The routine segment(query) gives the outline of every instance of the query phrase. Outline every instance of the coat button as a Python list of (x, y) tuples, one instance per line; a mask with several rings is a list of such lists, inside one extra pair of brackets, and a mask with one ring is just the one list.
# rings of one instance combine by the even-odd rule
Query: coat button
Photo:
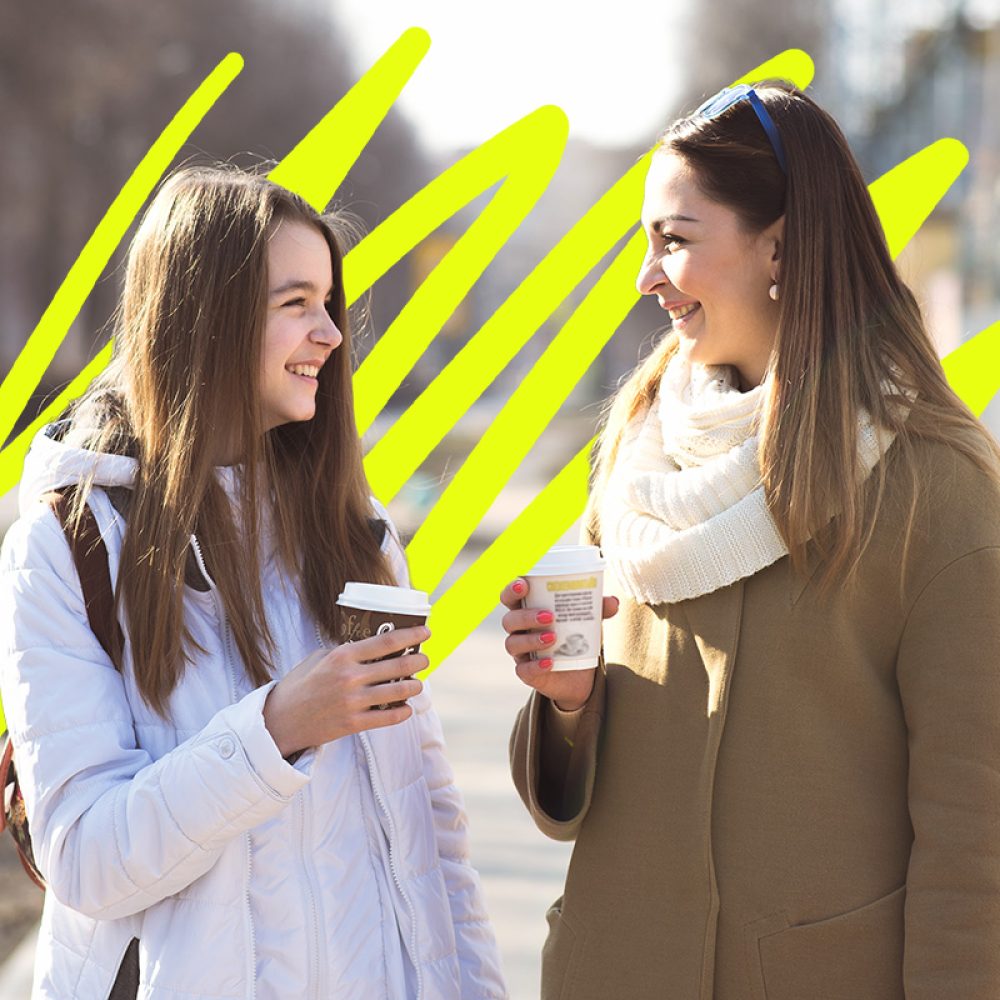
[(219, 744), (219, 752), (223, 759), (230, 759), (235, 752), (235, 743), (231, 738), (225, 737)]

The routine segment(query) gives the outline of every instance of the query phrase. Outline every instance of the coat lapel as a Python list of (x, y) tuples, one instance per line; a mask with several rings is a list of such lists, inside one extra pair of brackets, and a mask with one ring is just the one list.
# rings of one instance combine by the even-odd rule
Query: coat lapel
[(744, 580), (739, 580), (729, 586), (678, 604), (686, 616), (709, 679), (708, 716), (713, 715), (725, 706), (730, 678), (737, 648), (742, 615), (744, 592)]

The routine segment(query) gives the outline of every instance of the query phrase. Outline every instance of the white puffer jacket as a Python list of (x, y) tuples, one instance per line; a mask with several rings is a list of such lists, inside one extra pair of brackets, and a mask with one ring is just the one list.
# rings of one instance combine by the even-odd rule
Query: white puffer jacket
[[(478, 877), (468, 862), (466, 819), (427, 690), (411, 701), (416, 713), (403, 724), (336, 740), (301, 756), (293, 767), (283, 760), (263, 724), (262, 707), (272, 683), (252, 691), (227, 626), (220, 600), (201, 563), (209, 590), (185, 589), (186, 622), (201, 649), (171, 697), (168, 723), (151, 711), (139, 697), (126, 650), (124, 676), (116, 671), (90, 630), (70, 549), (54, 516), (38, 497), (91, 472), (100, 486), (131, 485), (136, 467), (130, 459), (68, 447), (42, 433), (33, 444), (20, 488), (21, 519), (9, 530), (0, 555), (0, 692), (16, 752), (37, 860), (48, 881), (32, 998), (104, 1000), (131, 938), (139, 938), (142, 1000), (329, 998), (500, 998), (506, 996), (494, 936), (483, 905)], [(317, 647), (319, 632), (272, 558), (265, 558), (264, 596), (281, 676)], [(107, 547), (112, 579), (117, 575), (124, 526), (103, 490), (95, 489), (90, 502)], [(392, 530), (385, 539), (401, 585), (407, 585), (405, 558)]]

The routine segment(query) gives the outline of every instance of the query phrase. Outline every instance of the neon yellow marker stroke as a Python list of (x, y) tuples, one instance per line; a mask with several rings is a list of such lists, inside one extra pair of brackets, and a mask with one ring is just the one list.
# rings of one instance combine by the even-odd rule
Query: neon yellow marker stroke
[(344, 267), (347, 298), (353, 302), (399, 259), (428, 234), (500, 180), (504, 180), (484, 210), (427, 277), (369, 353), (354, 377), (358, 429), (363, 435), (456, 308), (545, 191), (562, 157), (568, 135), (568, 123), (562, 110), (547, 105), (522, 118), (452, 166), (385, 221), (347, 256)]
[(599, 279), (508, 400), (417, 531), (406, 550), (416, 587), (433, 592), (486, 512), (639, 297), (634, 281), (646, 249), (646, 234), (636, 232)]
[(942, 363), (950, 385), (977, 417), (981, 417), (987, 406), (1000, 390), (1000, 320), (965, 342), (944, 358)]
[[(171, 162), (197, 126), (243, 68), (243, 60), (237, 53), (230, 53), (216, 66), (163, 130), (123, 186), (83, 248), (0, 386), (0, 440), (6, 440), (90, 292), (145, 201)], [(0, 496), (18, 482), (30, 438), (23, 434), (0, 451)], [(86, 389), (86, 383), (74, 379), (73, 387), (78, 395)], [(64, 392), (56, 402), (62, 407), (73, 398)], [(55, 403), (43, 413), (47, 420), (58, 411)], [(86, 367), (94, 376), (99, 370), (92, 363)]]
[(648, 157), (644, 157), (608, 190), (543, 259), (392, 426), (366, 456), (365, 469), (374, 491), (385, 503), (392, 499), (423, 461), (563, 301), (637, 221)]
[(298, 194), (320, 212), (324, 210), (430, 47), (430, 37), (424, 29), (410, 28), (400, 37), (316, 126), (270, 171), (269, 179)]
[(533, 565), (577, 520), (586, 503), (590, 455), (593, 439), (543, 488), (501, 534), (444, 594), (435, 601), (428, 624), (432, 631), (431, 638), (421, 646), (432, 665), (419, 676), (426, 677), (469, 635), (477, 624), (495, 610), (501, 588)]
[[(623, 235), (633, 228), (638, 218), (649, 155), (640, 160), (579, 220), (388, 431), (366, 457), (365, 469), (374, 491), (384, 502), (388, 502), (507, 364), (572, 291)], [(788, 50), (745, 74), (745, 81), (780, 76), (803, 88), (811, 82), (815, 70), (811, 58), (801, 50)], [(363, 431), (375, 417), (366, 401), (360, 426)], [(407, 226), (400, 226), (399, 239), (406, 240), (413, 223), (407, 219)], [(374, 360), (393, 355), (396, 344), (388, 340), (386, 350)], [(356, 380), (358, 394), (366, 392), (366, 384)], [(376, 276), (365, 275), (365, 289), (374, 282)], [(378, 275), (396, 261), (386, 261)]]
[(967, 165), (969, 157), (966, 147), (956, 139), (944, 138), (912, 155), (869, 185), (869, 190), (883, 226), (891, 255), (895, 260)]
[[(494, 183), (503, 181), (469, 242), (460, 240), (411, 301), (406, 322), (389, 329), (356, 380), (362, 423), (370, 422), (501, 245), (533, 205), (548, 182), (565, 145), (566, 121), (559, 108), (543, 108), (486, 143), (411, 199), (355, 249), (344, 264), (349, 296), (355, 300), (418, 242)], [(469, 343), (404, 416), (368, 457), (373, 479), (393, 493), (511, 359), (503, 345), (511, 332), (522, 346), (612, 245), (634, 226), (645, 164), (638, 164), (599, 203), (591, 208)], [(461, 578), (438, 600), (433, 616), (435, 637), (427, 644), (436, 665), (495, 607), (497, 591), (552, 544), (578, 517), (587, 499), (587, 446), (563, 469)], [(335, 190), (427, 50), (427, 34), (416, 28), (405, 34), (352, 90), (273, 171), (271, 176), (321, 207)], [(871, 187), (894, 254), (910, 239), (964, 164), (965, 151), (953, 140), (943, 140), (906, 161)], [(38, 327), (59, 333), (49, 352), (31, 352), (12, 369), (0, 392), (0, 400), (23, 407), (32, 390), (23, 373), (41, 374), (122, 235), (110, 243), (98, 227)], [(974, 393), (970, 402), (980, 413), (998, 386), (988, 373), (1000, 369), (1000, 324), (995, 324), (945, 359), (945, 366), (960, 392)], [(425, 561), (420, 553), (438, 544), (455, 554), (466, 542), (470, 519), (457, 526), (432, 511), (431, 529), (421, 537), (415, 553), (414, 575), (439, 576), (444, 559)], [(486, 460), (502, 438), (490, 433), (460, 473), (478, 507), (506, 481)], [(813, 61), (804, 53), (792, 49), (742, 76), (743, 83), (779, 75), (805, 87), (813, 77)], [(168, 130), (230, 72), (219, 94), (243, 64), (235, 54), (220, 64), (157, 141), (165, 143)], [(29, 436), (26, 432), (0, 454), (0, 489), (15, 483)], [(106, 360), (106, 348), (45, 413), (46, 418), (81, 391)], [(108, 251), (88, 284), (80, 284), (78, 270), (98, 246)], [(604, 243), (588, 268), (570, 258), (587, 250), (582, 237), (574, 246), (573, 233)], [(419, 336), (421, 347), (393, 364), (382, 366), (409, 333)], [(612, 335), (615, 309), (605, 309), (606, 330), (586, 330), (589, 346)], [(406, 474), (394, 465), (412, 445), (422, 452)], [(537, 142), (530, 176), (524, 164), (524, 135)], [(565, 397), (576, 378), (550, 383), (553, 399)], [(521, 432), (537, 438), (551, 417), (544, 415)], [(462, 500), (463, 488), (450, 491), (443, 511)], [(513, 221), (495, 218), (510, 207), (521, 214)], [(137, 201), (122, 230), (126, 230), (148, 192)], [(76, 308), (66, 309), (70, 287), (77, 294)], [(27, 395), (13, 393), (20, 380), (29, 387)], [(556, 353), (571, 342), (563, 330)], [(477, 468), (491, 472), (477, 481)], [(214, 98), (203, 103), (205, 115)]]

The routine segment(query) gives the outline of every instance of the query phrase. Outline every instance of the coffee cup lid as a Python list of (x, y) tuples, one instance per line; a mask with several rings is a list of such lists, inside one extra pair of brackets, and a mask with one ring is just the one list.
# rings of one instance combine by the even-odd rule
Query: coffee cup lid
[(431, 608), (427, 592), (399, 587), (357, 582), (347, 582), (337, 601), (338, 605), (369, 611), (382, 611), (406, 615), (425, 616), (429, 615)]
[(576, 545), (574, 546), (557, 546), (550, 549), (534, 567), (525, 575), (530, 576), (551, 576), (600, 571), (605, 568), (605, 561), (598, 546)]

